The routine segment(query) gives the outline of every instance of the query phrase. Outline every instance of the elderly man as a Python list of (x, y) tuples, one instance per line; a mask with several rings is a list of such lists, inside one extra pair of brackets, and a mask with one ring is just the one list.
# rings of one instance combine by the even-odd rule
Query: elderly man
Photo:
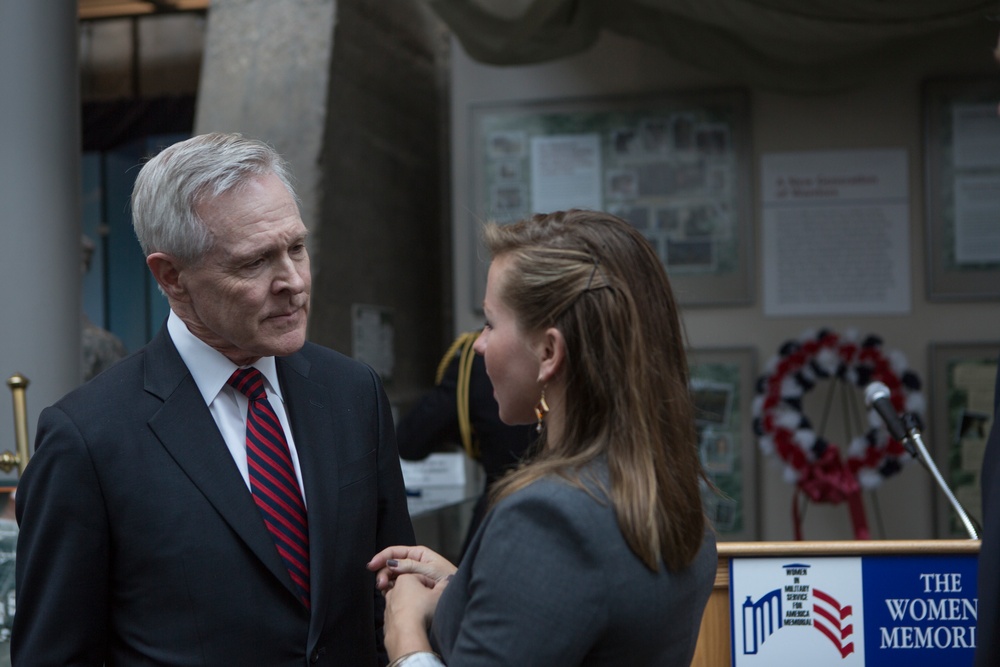
[(41, 413), (34, 455), (19, 485), (16, 502), (21, 529), (17, 557), (17, 610), (12, 640), (13, 663), (24, 665), (375, 665), (384, 660), (381, 643), (382, 600), (365, 565), (372, 554), (388, 545), (413, 542), (388, 402), (377, 374), (364, 365), (305, 340), (311, 281), (304, 226), (283, 160), (268, 146), (236, 135), (209, 134), (172, 145), (148, 162), (138, 175), (132, 200), (134, 226), (148, 266), (172, 309), (163, 328), (147, 346)]

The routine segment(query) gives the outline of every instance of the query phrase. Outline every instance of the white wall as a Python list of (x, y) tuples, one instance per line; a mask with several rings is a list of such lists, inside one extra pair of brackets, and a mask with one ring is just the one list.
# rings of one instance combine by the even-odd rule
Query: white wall
[[(758, 373), (782, 344), (808, 329), (824, 327), (882, 335), (886, 348), (899, 350), (928, 387), (928, 345), (932, 342), (973, 342), (1000, 341), (1000, 303), (930, 303), (925, 298), (921, 83), (927, 77), (981, 74), (1000, 76), (991, 54), (998, 27), (993, 23), (935, 41), (920, 51), (903, 55), (895, 69), (884, 71), (862, 88), (840, 94), (799, 96), (751, 90), (751, 106), (755, 231), (755, 294), (752, 306), (687, 309), (683, 316), (692, 347), (751, 346), (756, 350)], [(906, 316), (820, 317), (764, 317), (761, 273), (758, 175), (761, 155), (771, 152), (901, 147), (909, 156), (911, 275), (912, 311)], [(473, 259), (470, 255), (475, 232), (465, 212), (472, 210), (470, 186), (469, 107), (477, 103), (495, 103), (740, 86), (739, 82), (696, 70), (668, 58), (652, 47), (606, 33), (589, 53), (541, 65), (505, 68), (486, 66), (470, 60), (456, 40), (452, 47), (452, 121), (454, 292), (456, 331), (481, 327), (481, 318), (470, 305), (482, 297), (471, 293)], [(875, 539), (921, 539), (934, 537), (933, 503), (940, 500), (927, 472), (915, 464), (885, 482), (875, 497), (865, 497), (869, 521)], [(768, 459), (759, 462), (760, 539), (779, 540), (792, 539), (790, 512), (793, 487), (783, 481), (776, 461)], [(808, 506), (804, 539), (849, 539), (853, 537), (845, 506)], [(878, 532), (876, 504), (880, 512), (885, 534)]]

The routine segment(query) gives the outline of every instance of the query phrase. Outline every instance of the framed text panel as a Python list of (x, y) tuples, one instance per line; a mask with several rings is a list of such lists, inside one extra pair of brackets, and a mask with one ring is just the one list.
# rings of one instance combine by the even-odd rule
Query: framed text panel
[(1000, 118), (997, 113), (997, 101), (1000, 97), (1000, 81), (992, 77), (985, 79), (929, 81), (924, 83), (923, 98), (925, 122), (925, 157), (927, 296), (930, 301), (967, 301), (1000, 299), (1000, 227), (995, 223), (1000, 217)]

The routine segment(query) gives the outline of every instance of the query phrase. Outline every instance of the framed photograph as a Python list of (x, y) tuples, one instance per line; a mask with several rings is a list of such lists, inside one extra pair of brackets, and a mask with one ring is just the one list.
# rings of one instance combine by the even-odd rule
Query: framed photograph
[(576, 208), (603, 210), (618, 215), (635, 226), (650, 240), (671, 278), (678, 301), (685, 306), (745, 305), (753, 302), (752, 172), (750, 167), (749, 100), (746, 91), (726, 90), (686, 94), (674, 93), (625, 98), (593, 98), (527, 104), (475, 105), (470, 110), (470, 200), (466, 208), (472, 231), (473, 280), (472, 308), (480, 313), (487, 268), (479, 243), (478, 227), (483, 221), (512, 222), (531, 214)]
[[(999, 342), (987, 343), (931, 344), (929, 353), (930, 387), (930, 429), (923, 432), (925, 444), (947, 484), (968, 515), (981, 524), (982, 520), (981, 507), (980, 474), (984, 451), (994, 416), (994, 392), (1000, 346)], [(967, 533), (944, 494), (935, 486), (933, 492), (935, 512), (936, 533), (938, 538), (967, 538)], [(927, 484), (935, 485), (930, 477)]]
[(755, 352), (753, 348), (704, 348), (689, 350), (688, 355), (702, 465), (711, 484), (703, 486), (702, 493), (706, 511), (722, 540), (751, 541), (758, 539), (757, 472), (756, 441), (753, 434), (751, 404), (756, 376)]
[(985, 79), (925, 81), (923, 92), (925, 131), (925, 159), (927, 294), (930, 301), (968, 301), (1000, 299), (1000, 226), (995, 224), (1000, 215), (1000, 117), (997, 113), (997, 101), (1000, 97), (1000, 80), (990, 77)]

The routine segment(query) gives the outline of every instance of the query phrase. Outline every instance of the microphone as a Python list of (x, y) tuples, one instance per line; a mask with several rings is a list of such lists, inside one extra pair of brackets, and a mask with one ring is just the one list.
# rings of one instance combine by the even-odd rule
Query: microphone
[(884, 422), (891, 436), (902, 444), (906, 449), (930, 474), (949, 502), (963, 524), (971, 540), (979, 539), (981, 529), (969, 515), (951, 491), (927, 450), (914, 417), (907, 413), (902, 420), (896, 412), (890, 400), (890, 392), (887, 386), (880, 382), (873, 382), (865, 388), (865, 402), (867, 407), (876, 411)]
[(865, 394), (865, 404), (869, 409), (873, 409), (879, 414), (886, 426), (891, 437), (903, 444), (909, 453), (916, 457), (917, 454), (913, 445), (909, 440), (906, 429), (892, 404), (890, 397), (890, 391), (886, 385), (880, 382), (873, 382), (866, 387)]

